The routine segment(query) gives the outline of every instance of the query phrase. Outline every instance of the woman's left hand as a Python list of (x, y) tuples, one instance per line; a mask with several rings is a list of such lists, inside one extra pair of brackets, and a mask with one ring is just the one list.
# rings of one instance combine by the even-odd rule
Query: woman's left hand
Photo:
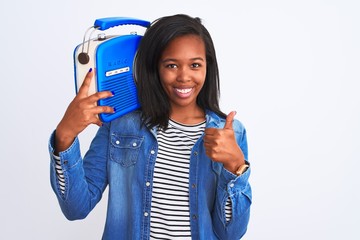
[(234, 131), (232, 125), (233, 120), (236, 113), (235, 111), (231, 111), (227, 116), (225, 125), (223, 129), (211, 128), (205, 129), (204, 144), (207, 156), (216, 162), (221, 162), (228, 171), (235, 173), (238, 168), (245, 163), (244, 155), (241, 149), (238, 145), (236, 141)]

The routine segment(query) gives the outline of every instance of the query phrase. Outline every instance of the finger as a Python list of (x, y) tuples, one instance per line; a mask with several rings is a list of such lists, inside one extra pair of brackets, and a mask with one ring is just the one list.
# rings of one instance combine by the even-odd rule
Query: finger
[(78, 95), (83, 96), (87, 96), (88, 94), (88, 93), (93, 76), (94, 73), (93, 72), (91, 67), (86, 75), (84, 80), (81, 86), (80, 86)]
[(103, 125), (103, 124), (99, 118), (97, 118), (96, 122), (93, 123), (100, 127)]
[(115, 108), (108, 106), (98, 106), (94, 108), (92, 112), (95, 114), (108, 113), (113, 113), (115, 112)]
[(213, 128), (206, 128), (205, 131), (205, 136), (209, 136), (214, 135), (218, 133), (219, 129)]
[(99, 115), (94, 114), (96, 115), (94, 115), (90, 118), (88, 120), (86, 123), (86, 125), (94, 124), (100, 126), (102, 125), (102, 123), (98, 116)]
[(114, 96), (113, 92), (109, 91), (100, 91), (102, 92), (97, 92), (92, 95), (88, 98), (90, 102), (97, 102), (98, 100), (108, 98)]
[(233, 111), (229, 113), (226, 118), (226, 122), (224, 128), (225, 129), (233, 129), (232, 125), (234, 118), (235, 114), (236, 116), (236, 111)]

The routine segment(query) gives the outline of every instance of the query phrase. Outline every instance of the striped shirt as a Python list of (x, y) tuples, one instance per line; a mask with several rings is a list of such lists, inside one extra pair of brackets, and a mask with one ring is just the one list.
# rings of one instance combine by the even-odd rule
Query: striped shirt
[(168, 128), (165, 130), (159, 129), (157, 134), (158, 146), (158, 153), (154, 168), (153, 185), (151, 208), (150, 239), (191, 239), (189, 201), (189, 171), (191, 150), (196, 141), (200, 138), (204, 131), (205, 127), (205, 120), (201, 123), (193, 125), (186, 125), (178, 123), (170, 119)]
[(65, 192), (65, 179), (63, 171), (61, 165), (60, 157), (55, 155), (54, 154), (55, 162), (55, 166), (56, 174), (60, 190), (63, 195)]

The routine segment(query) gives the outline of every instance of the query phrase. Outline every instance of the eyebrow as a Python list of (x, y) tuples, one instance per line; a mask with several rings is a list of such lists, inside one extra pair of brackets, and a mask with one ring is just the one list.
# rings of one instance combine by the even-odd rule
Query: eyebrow
[[(177, 59), (169, 58), (167, 58), (161, 61), (162, 63), (171, 62), (177, 62)], [(206, 61), (201, 57), (194, 57), (196, 58), (192, 58), (189, 60), (196, 61)]]

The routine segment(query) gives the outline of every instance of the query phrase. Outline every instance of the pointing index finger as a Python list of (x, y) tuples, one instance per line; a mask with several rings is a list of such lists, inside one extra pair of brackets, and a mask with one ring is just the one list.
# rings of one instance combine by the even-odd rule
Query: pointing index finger
[(84, 80), (82, 84), (79, 89), (78, 95), (87, 96), (89, 91), (90, 85), (94, 74), (92, 70), (92, 68), (91, 67), (86, 75)]

